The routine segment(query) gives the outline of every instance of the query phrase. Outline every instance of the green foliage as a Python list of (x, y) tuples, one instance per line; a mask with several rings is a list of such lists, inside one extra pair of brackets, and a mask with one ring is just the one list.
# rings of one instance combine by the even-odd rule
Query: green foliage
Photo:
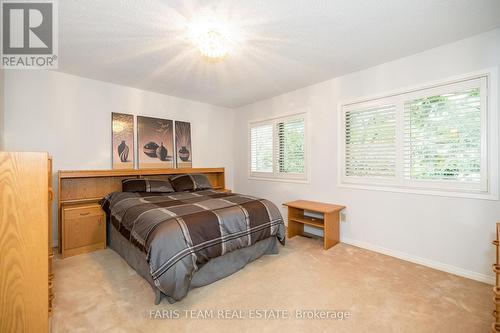
[(405, 103), (405, 121), (410, 124), (409, 131), (405, 136), (411, 142), (409, 154), (410, 158), (410, 178), (415, 179), (456, 180), (469, 181), (478, 180), (480, 176), (480, 161), (481, 121), (479, 87), (471, 90), (442, 95), (434, 96), (409, 101)]
[(279, 156), (278, 163), (280, 169), (279, 172), (286, 173), (304, 173), (305, 169), (304, 160), (305, 160), (304, 143), (304, 123), (303, 118), (286, 123), (278, 123), (277, 127)]

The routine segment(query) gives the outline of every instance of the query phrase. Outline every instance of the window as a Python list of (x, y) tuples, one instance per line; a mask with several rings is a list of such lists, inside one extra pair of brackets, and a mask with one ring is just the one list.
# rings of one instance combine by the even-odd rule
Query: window
[(396, 169), (396, 110), (395, 105), (387, 105), (378, 107), (346, 112), (346, 175), (356, 177), (372, 177), (376, 178), (395, 177)]
[(273, 124), (263, 124), (251, 128), (251, 168), (252, 172), (265, 173), (273, 173)]
[(405, 101), (404, 106), (404, 148), (405, 158), (404, 173), (405, 179), (449, 181), (469, 185), (473, 188), (480, 189), (481, 169), (481, 103), (479, 87), (470, 87), (447, 93)]
[(257, 177), (287, 179), (306, 180), (306, 146), (305, 142), (306, 128), (305, 114), (291, 116), (273, 119), (250, 124), (250, 177)]
[(492, 177), (496, 177), (496, 155), (493, 150), (499, 147), (491, 140), (488, 107), (488, 91), (489, 75), (482, 75), (459, 81), (411, 91), (362, 102), (343, 105), (341, 115), (342, 132), (340, 154), (341, 172), (340, 179), (342, 184), (371, 188), (426, 191), (442, 194), (446, 193), (480, 195), (478, 197), (497, 196), (496, 181), (491, 181)]

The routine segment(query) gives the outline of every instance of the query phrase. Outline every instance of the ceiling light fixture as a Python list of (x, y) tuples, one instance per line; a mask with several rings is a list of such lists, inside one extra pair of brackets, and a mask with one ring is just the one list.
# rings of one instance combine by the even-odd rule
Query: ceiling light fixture
[(198, 49), (203, 56), (211, 60), (218, 60), (224, 57), (233, 50), (236, 42), (239, 41), (237, 29), (233, 27), (226, 21), (216, 19), (215, 13), (204, 11), (194, 16), (188, 26), (186, 31), (188, 40)]
[(200, 52), (204, 56), (211, 58), (221, 58), (228, 54), (228, 41), (226, 36), (225, 36), (219, 31), (212, 29), (199, 35), (196, 42)]

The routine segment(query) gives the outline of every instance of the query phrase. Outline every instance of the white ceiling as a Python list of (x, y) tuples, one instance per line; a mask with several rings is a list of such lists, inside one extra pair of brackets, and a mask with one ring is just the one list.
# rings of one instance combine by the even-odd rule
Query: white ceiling
[[(248, 0), (162, 0), (59, 0), (59, 71), (227, 107), (237, 107), (355, 71), (366, 68), (499, 27), (500, 23), (500, 0)], [(184, 37), (186, 24), (201, 11), (213, 13), (221, 20), (227, 21), (245, 37), (245, 41), (236, 47), (224, 60), (214, 63), (207, 62)]]

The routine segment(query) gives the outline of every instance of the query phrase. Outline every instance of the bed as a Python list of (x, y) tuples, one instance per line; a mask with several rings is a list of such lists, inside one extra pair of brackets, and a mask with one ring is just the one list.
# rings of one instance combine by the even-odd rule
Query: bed
[[(268, 200), (228, 192), (225, 188), (224, 168), (188, 168), (182, 169), (59, 171), (59, 211), (63, 206), (83, 202), (100, 202), (108, 217), (107, 240), (109, 247), (115, 251), (154, 288), (156, 305), (165, 297), (170, 303), (182, 300), (192, 288), (201, 287), (228, 276), (265, 254), (278, 254), (280, 241), (284, 246), (285, 228), (279, 209)], [(169, 193), (122, 192), (122, 181), (132, 178), (142, 179), (147, 178), (166, 179), (185, 173), (205, 175), (210, 183), (210, 189)]]
[(106, 196), (101, 204), (108, 216), (108, 245), (119, 254), (143, 277), (151, 284), (156, 294), (155, 303), (159, 303), (164, 296), (171, 304), (185, 297), (190, 289), (212, 283), (237, 271), (250, 262), (265, 254), (278, 254), (278, 241), (284, 245), (285, 237), (283, 220), (277, 207), (267, 200), (234, 193), (225, 193), (215, 190), (204, 190), (192, 192), (158, 193), (136, 192), (114, 192)]

